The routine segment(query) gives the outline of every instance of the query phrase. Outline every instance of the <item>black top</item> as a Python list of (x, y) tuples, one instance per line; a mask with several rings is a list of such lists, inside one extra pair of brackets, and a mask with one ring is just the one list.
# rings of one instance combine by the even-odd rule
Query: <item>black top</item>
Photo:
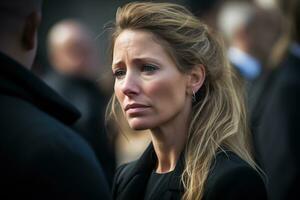
[(149, 178), (149, 179), (145, 193), (145, 200), (153, 200), (158, 199), (163, 195), (164, 189), (160, 186), (165, 185), (170, 181), (168, 180), (173, 176), (173, 171), (166, 173), (161, 173), (163, 174), (157, 173), (153, 170)]
[[(234, 153), (229, 151), (227, 152), (220, 151), (213, 162), (209, 173), (204, 192), (203, 200), (242, 200), (263, 200), (267, 199), (266, 191), (264, 183), (260, 175), (251, 167)], [(151, 143), (139, 160), (120, 166), (116, 173), (113, 186), (113, 199), (124, 200), (137, 200), (144, 199), (148, 181), (155, 166), (157, 159), (155, 155), (154, 149)], [(160, 197), (156, 199), (162, 200), (181, 199), (184, 192), (183, 186), (181, 182), (181, 175), (184, 169), (184, 157), (181, 156), (174, 170), (170, 175), (167, 181), (163, 181), (159, 188)]]
[(94, 153), (86, 142), (82, 140), (80, 136), (68, 127), (77, 120), (79, 116), (78, 111), (72, 106), (64, 100), (28, 70), (12, 59), (0, 53), (0, 168), (0, 199), (17, 199), (20, 197), (33, 200), (38, 199), (70, 199), (74, 200), (110, 199), (109, 191), (100, 166)]

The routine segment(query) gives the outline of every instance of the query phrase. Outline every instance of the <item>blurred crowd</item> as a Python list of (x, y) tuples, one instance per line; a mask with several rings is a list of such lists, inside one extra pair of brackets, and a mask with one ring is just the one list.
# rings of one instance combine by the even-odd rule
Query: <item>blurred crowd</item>
[[(227, 54), (232, 66), (232, 70), (236, 79), (236, 83), (245, 88), (244, 93), (248, 106), (248, 116), (249, 126), (253, 140), (253, 154), (257, 163), (268, 177), (266, 183), (270, 199), (296, 199), (292, 196), (299, 194), (298, 186), (300, 182), (300, 153), (298, 147), (300, 143), (299, 117), (300, 109), (299, 105), (300, 99), (300, 5), (299, 0), (187, 0), (176, 2), (186, 6), (201, 20), (208, 24), (212, 31), (224, 38)], [(94, 30), (78, 16), (65, 17), (61, 14), (60, 19), (48, 26), (46, 37), (41, 39), (46, 40), (47, 57), (44, 61), (38, 51), (33, 70), (41, 78), (52, 88), (81, 112), (81, 117), (72, 127), (91, 147), (103, 169), (104, 174), (109, 184), (113, 181), (114, 171), (120, 164), (137, 159), (150, 142), (150, 135), (145, 131), (139, 132), (130, 130), (125, 120), (120, 123), (123, 131), (119, 132), (116, 124), (105, 124), (105, 110), (113, 91), (113, 78), (110, 67), (105, 64), (105, 53), (100, 48), (98, 35), (101, 35), (100, 42), (106, 43), (101, 31), (105, 31), (105, 25), (99, 24), (99, 33)], [(99, 12), (105, 12), (105, 8), (98, 8)], [(48, 9), (45, 2), (44, 10)], [(46, 62), (49, 66), (43, 66)], [(88, 4), (89, 0), (83, 3)]]

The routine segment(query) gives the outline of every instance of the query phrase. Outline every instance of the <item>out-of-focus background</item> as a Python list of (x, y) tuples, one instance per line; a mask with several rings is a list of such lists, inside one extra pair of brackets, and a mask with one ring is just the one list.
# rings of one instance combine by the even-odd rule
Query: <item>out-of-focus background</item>
[[(127, 127), (124, 135), (115, 131), (107, 133), (104, 127), (104, 114), (106, 105), (112, 93), (113, 81), (110, 68), (108, 50), (109, 39), (106, 27), (114, 20), (115, 13), (118, 7), (130, 1), (126, 0), (67, 0), (63, 1), (55, 0), (44, 1), (43, 14), (43, 20), (39, 34), (39, 48), (33, 69), (36, 74), (41, 77), (52, 87), (77, 107), (83, 114), (83, 118), (75, 127), (92, 146), (107, 172), (113, 174), (110, 169), (123, 163), (137, 159), (150, 142), (150, 137), (148, 131), (134, 132)], [(222, 34), (226, 42), (229, 58), (237, 72), (246, 83), (249, 94), (249, 99), (255, 98), (255, 86), (253, 82), (266, 71), (273, 46), (277, 41), (282, 31), (281, 18), (274, 0), (185, 0), (177, 1), (164, 1), (165, 2), (175, 2), (186, 6), (202, 20), (209, 24), (214, 30)], [(249, 55), (252, 60), (245, 57), (243, 52)], [(244, 60), (250, 61), (243, 67)]]

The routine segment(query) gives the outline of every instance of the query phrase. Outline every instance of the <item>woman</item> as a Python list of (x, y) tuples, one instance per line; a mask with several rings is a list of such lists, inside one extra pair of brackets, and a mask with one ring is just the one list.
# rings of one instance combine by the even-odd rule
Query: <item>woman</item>
[(237, 199), (267, 199), (264, 184), (251, 157), (245, 119), (245, 110), (239, 88), (235, 88), (231, 70), (221, 46), (204, 25), (182, 6), (166, 3), (129, 3), (117, 11), (115, 28), (112, 37), (112, 70), (115, 77), (114, 94), (111, 101), (108, 117), (114, 117), (119, 116), (117, 111), (122, 111), (132, 129), (139, 130), (150, 129), (152, 142), (139, 160), (122, 166), (117, 170), (113, 188), (113, 195), (114, 199)]

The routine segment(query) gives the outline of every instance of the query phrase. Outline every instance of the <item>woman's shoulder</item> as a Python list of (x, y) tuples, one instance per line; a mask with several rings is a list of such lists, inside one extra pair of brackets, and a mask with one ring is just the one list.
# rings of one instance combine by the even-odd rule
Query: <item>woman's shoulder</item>
[(246, 162), (237, 155), (231, 151), (219, 151), (216, 155), (215, 159), (210, 170), (206, 184), (205, 199), (267, 199), (266, 188), (263, 180), (259, 172), (252, 167)]
[(211, 174), (222, 173), (242, 168), (245, 168), (252, 171), (257, 171), (252, 167), (247, 163), (247, 162), (242, 159), (236, 154), (233, 152), (229, 150), (219, 150), (216, 154), (211, 167)]

